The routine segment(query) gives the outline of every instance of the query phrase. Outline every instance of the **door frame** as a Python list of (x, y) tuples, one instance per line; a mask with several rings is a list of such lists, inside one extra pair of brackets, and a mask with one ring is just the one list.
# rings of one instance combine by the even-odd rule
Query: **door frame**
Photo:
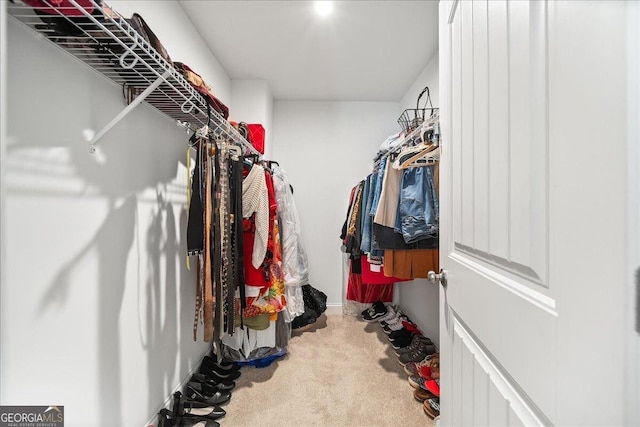
[[(7, 128), (7, 62), (8, 54), (7, 50), (8, 18), (7, 1), (0, 1), (0, 308), (2, 304), (2, 299), (5, 271), (3, 267), (3, 262), (5, 258), (5, 239), (3, 237), (5, 234), (5, 191), (4, 187), (5, 161), (6, 146), (8, 137)], [(3, 329), (2, 316), (0, 316), (0, 349), (4, 348), (2, 344)], [(0, 350), (0, 377), (2, 377), (2, 353)], [(3, 404), (2, 393), (2, 389), (0, 386), (0, 404)]]
[(627, 379), (625, 394), (627, 398), (625, 404), (625, 419), (627, 425), (640, 425), (640, 408), (637, 403), (640, 399), (640, 242), (640, 4), (636, 2), (630, 2), (627, 16), (628, 38), (627, 52), (628, 62), (628, 74), (627, 81), (629, 93), (627, 113), (628, 127), (627, 133), (628, 165), (628, 203), (627, 208), (628, 218), (627, 222), (628, 236), (627, 249), (628, 253), (627, 268), (628, 272), (627, 301), (626, 311), (627, 315), (626, 365)]

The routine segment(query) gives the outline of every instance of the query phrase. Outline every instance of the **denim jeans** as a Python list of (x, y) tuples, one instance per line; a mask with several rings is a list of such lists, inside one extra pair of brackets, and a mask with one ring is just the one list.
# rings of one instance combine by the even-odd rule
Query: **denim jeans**
[(403, 173), (395, 230), (403, 235), (405, 242), (411, 243), (424, 238), (437, 235), (439, 227), (439, 205), (433, 177), (433, 171), (432, 166), (408, 168)]
[(371, 223), (369, 215), (370, 208), (373, 202), (371, 188), (372, 188), (371, 181), (372, 175), (369, 175), (365, 181), (362, 199), (361, 219), (362, 229), (361, 231), (362, 235), (360, 250), (364, 253), (369, 253), (371, 249)]
[(382, 192), (382, 187), (385, 169), (386, 167), (387, 158), (383, 158), (380, 163), (374, 188), (374, 196), (372, 205), (370, 211), (374, 216), (380, 200), (380, 196)]
[(373, 217), (376, 212), (372, 208), (375, 190), (375, 183), (377, 180), (377, 174), (372, 174), (367, 177), (365, 185), (365, 192), (363, 197), (362, 235), (361, 252), (369, 254), (374, 257), (377, 256), (381, 257), (385, 253), (381, 250), (373, 248), (373, 234), (372, 230), (373, 224)]

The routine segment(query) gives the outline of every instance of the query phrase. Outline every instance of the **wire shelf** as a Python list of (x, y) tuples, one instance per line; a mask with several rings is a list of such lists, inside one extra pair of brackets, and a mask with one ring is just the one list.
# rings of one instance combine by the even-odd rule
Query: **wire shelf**
[[(141, 93), (156, 82), (160, 84), (143, 100), (173, 119), (186, 124), (194, 131), (209, 123), (214, 133), (224, 135), (231, 141), (242, 146), (253, 154), (260, 154), (246, 139), (241, 136), (232, 125), (211, 107), (210, 112), (210, 124), (207, 104), (203, 96), (132, 27), (124, 18), (110, 9), (105, 2), (93, 0), (82, 0), (83, 4), (91, 3), (93, 7), (91, 14), (75, 0), (65, 0), (66, 6), (54, 6), (53, 0), (41, 0), (41, 3), (48, 5), (56, 14), (37, 14), (31, 6), (17, 0), (8, 3), (8, 12), (16, 20), (35, 31), (60, 48), (104, 76), (124, 90), (128, 87), (136, 93)], [(50, 23), (45, 23), (41, 17), (45, 17)], [(60, 27), (67, 31), (59, 31)]]

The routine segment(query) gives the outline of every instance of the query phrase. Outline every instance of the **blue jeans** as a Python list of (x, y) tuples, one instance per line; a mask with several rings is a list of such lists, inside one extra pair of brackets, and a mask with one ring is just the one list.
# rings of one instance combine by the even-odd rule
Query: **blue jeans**
[(387, 158), (383, 158), (380, 163), (377, 175), (375, 181), (373, 197), (373, 202), (371, 206), (370, 213), (371, 215), (375, 215), (380, 199), (385, 169), (386, 168)]
[(373, 249), (373, 233), (372, 229), (373, 225), (373, 218), (375, 215), (375, 211), (372, 207), (374, 202), (376, 187), (376, 183), (378, 180), (378, 174), (372, 174), (367, 177), (365, 187), (366, 203), (364, 203), (365, 199), (363, 199), (363, 210), (364, 214), (362, 217), (362, 238), (360, 250), (364, 253), (366, 253), (373, 257), (383, 255), (384, 251), (377, 249)]
[(395, 230), (402, 234), (406, 243), (411, 243), (429, 237), (437, 236), (439, 229), (439, 203), (434, 183), (432, 166), (408, 168), (403, 173)]
[(361, 241), (360, 250), (364, 253), (369, 253), (371, 249), (371, 227), (369, 213), (370, 207), (372, 203), (371, 180), (372, 175), (368, 175), (365, 181), (362, 198), (362, 206), (360, 214), (361, 216)]

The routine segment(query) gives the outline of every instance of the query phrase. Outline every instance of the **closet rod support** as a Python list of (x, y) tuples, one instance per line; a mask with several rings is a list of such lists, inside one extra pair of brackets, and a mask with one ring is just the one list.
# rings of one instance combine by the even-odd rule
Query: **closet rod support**
[(171, 75), (170, 71), (167, 70), (140, 94), (103, 128), (99, 131), (89, 143), (90, 153), (94, 154), (96, 150), (95, 146), (99, 140), (117, 124), (123, 119), (134, 109), (141, 103)]

